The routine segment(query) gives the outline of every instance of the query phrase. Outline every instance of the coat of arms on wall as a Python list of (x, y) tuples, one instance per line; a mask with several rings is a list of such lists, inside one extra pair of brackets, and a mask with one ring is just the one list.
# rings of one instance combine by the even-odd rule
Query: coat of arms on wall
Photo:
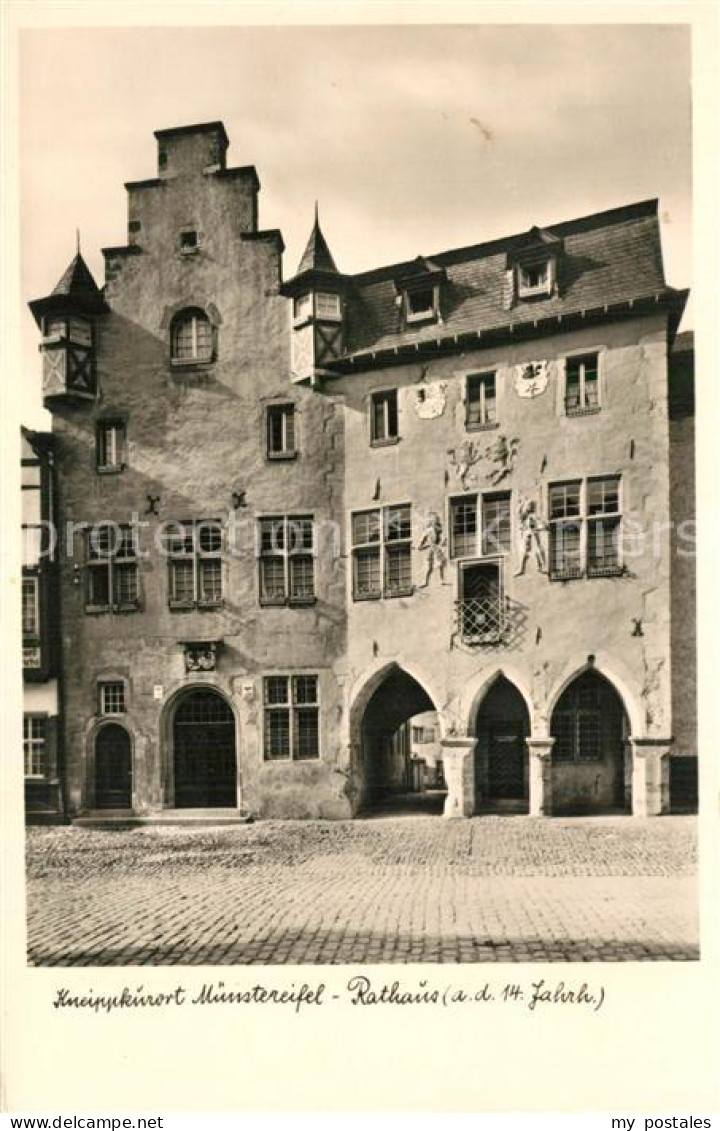
[(417, 416), (421, 419), (431, 419), (440, 416), (445, 411), (447, 382), (441, 381), (422, 385), (415, 392), (415, 409)]
[(548, 384), (549, 374), (548, 361), (540, 361), (520, 364), (515, 367), (514, 385), (517, 395), (522, 398), (532, 398), (545, 392)]

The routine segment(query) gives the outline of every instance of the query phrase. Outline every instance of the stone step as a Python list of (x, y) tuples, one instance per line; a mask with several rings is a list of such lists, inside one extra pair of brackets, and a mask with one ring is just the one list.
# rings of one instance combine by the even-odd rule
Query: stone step
[(96, 828), (119, 826), (143, 826), (147, 825), (182, 826), (214, 826), (252, 823), (254, 819), (251, 814), (237, 809), (216, 807), (218, 808), (196, 808), (166, 809), (151, 813), (137, 814), (130, 810), (98, 810), (82, 814), (71, 820), (75, 827)]

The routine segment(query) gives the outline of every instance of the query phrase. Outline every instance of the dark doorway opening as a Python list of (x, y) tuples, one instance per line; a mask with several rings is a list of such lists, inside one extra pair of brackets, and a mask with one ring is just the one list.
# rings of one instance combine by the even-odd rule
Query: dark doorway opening
[(234, 714), (224, 698), (212, 689), (202, 689), (186, 695), (176, 709), (173, 724), (174, 774), (175, 808), (237, 807), (237, 771)]
[(556, 813), (577, 814), (616, 811), (628, 811), (631, 805), (631, 786), (626, 739), (630, 729), (621, 697), (608, 680), (594, 670), (587, 670), (575, 678), (560, 696), (551, 718), (551, 735), (555, 740), (552, 753), (553, 785), (553, 808)]
[(476, 754), (476, 807), (523, 812), (527, 812), (529, 801), (529, 759), (526, 740), (530, 732), (530, 719), (525, 701), (515, 686), (502, 675), (493, 684), (483, 700), (477, 713), (476, 728), (477, 741)]
[(442, 767), (439, 726), (433, 702), (418, 682), (400, 667), (391, 670), (369, 700), (361, 723), (360, 740), (362, 755), (362, 792), (360, 810), (362, 814), (400, 813), (441, 815), (446, 794)]
[(130, 736), (123, 726), (115, 723), (107, 723), (98, 733), (95, 740), (95, 807), (99, 809), (132, 809), (132, 754)]

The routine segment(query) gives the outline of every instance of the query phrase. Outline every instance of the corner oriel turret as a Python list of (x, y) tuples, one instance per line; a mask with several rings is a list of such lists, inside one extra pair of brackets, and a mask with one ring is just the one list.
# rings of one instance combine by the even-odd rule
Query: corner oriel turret
[(322, 376), (326, 365), (342, 355), (344, 342), (344, 303), (347, 281), (338, 271), (320, 227), (316, 205), (314, 225), (296, 275), (282, 286), (281, 293), (292, 299), (292, 377), (297, 383)]
[(40, 350), (43, 356), (43, 397), (45, 406), (51, 410), (56, 403), (68, 403), (96, 400), (95, 345), (95, 318), (109, 309), (90, 271), (79, 251), (50, 295), (30, 302), (29, 306), (42, 334)]

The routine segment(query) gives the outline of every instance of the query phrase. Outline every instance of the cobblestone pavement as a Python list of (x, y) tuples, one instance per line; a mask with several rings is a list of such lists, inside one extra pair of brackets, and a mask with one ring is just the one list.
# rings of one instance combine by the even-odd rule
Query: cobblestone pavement
[(270, 821), (211, 829), (149, 826), (109, 831), (63, 827), (28, 829), (28, 954), (33, 965), (316, 964), (694, 959), (698, 957), (694, 818), (677, 816), (646, 821), (620, 817), (539, 820), (525, 817), (486, 817), (450, 822), (427, 816), (390, 816), (355, 822)]

